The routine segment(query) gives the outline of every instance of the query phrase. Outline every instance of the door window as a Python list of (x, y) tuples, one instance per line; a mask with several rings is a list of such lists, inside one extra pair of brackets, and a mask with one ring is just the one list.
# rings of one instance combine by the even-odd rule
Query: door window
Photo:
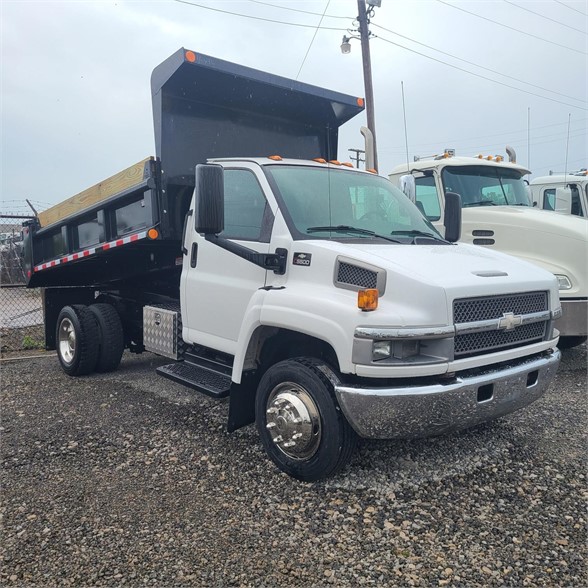
[(254, 174), (248, 170), (227, 169), (224, 173), (224, 230), (220, 235), (226, 238), (258, 241), (261, 237), (263, 222), (267, 204), (264, 194)]
[(423, 176), (415, 178), (416, 188), (416, 203), (421, 212), (431, 221), (436, 221), (440, 219), (441, 215), (440, 205), (434, 177), (432, 176)]
[(548, 189), (544, 190), (543, 195), (543, 209), (552, 211), (555, 210), (555, 198), (556, 188), (551, 188), (553, 189)]

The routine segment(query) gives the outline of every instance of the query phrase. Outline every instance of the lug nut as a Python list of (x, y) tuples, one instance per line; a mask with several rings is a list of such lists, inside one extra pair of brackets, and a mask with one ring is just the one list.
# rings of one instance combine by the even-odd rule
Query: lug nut
[(266, 424), (266, 428), (269, 429), (275, 428), (276, 427), (276, 423), (274, 422), (270, 422)]
[(266, 410), (266, 414), (270, 415), (272, 414), (276, 414), (278, 413), (278, 409), (274, 407), (272, 407)]
[(296, 442), (294, 441), (290, 441), (283, 444), (283, 447), (286, 448), (292, 447), (296, 445)]
[(298, 439), (302, 437), (302, 433), (296, 433), (292, 435), (292, 439)]
[(281, 443), (283, 441), (283, 437), (280, 435), (276, 436), (278, 437), (273, 438), (273, 442), (276, 443)]

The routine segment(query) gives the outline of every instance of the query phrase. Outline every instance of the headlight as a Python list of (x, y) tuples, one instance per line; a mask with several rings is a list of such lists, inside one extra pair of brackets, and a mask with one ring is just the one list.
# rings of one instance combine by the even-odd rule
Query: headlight
[(372, 357), (373, 361), (376, 361), (388, 358), (391, 354), (391, 341), (374, 341), (372, 349)]
[(556, 279), (557, 277), (559, 290), (568, 290), (572, 289), (572, 285), (570, 279), (565, 275), (559, 275), (555, 274)]
[(400, 341), (374, 341), (372, 349), (372, 360), (375, 361), (386, 359), (391, 357), (402, 360), (420, 354), (420, 344), (418, 340), (402, 340)]

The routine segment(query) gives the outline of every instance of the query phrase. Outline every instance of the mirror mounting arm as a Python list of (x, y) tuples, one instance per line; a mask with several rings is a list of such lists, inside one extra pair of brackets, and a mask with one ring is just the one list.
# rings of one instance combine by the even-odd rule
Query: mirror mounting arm
[(276, 274), (281, 275), (285, 274), (287, 261), (287, 250), (283, 248), (277, 248), (275, 253), (261, 253), (220, 236), (212, 234), (205, 234), (206, 241), (218, 246), (266, 270), (272, 270)]

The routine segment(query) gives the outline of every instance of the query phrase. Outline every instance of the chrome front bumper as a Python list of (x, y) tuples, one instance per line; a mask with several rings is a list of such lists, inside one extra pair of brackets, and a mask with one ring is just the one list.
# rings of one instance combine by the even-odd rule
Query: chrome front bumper
[(361, 437), (380, 439), (428, 437), (466, 428), (515, 411), (528, 405), (542, 396), (555, 376), (561, 355), (557, 349), (552, 349), (534, 358), (510, 363), (506, 366), (498, 366), (473, 375), (459, 375), (445, 383), (385, 388), (364, 388), (335, 384), (335, 392), (340, 406), (349, 423)]

